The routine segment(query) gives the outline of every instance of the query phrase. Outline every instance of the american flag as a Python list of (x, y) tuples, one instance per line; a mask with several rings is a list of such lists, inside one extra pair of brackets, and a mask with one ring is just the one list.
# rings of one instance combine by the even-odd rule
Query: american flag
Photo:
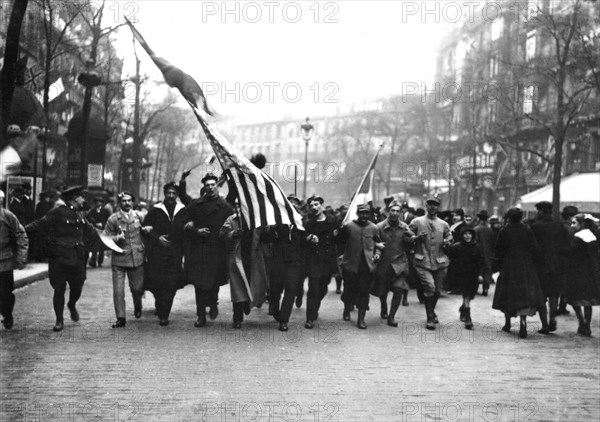
[(379, 147), (375, 155), (371, 161), (352, 200), (347, 213), (342, 223), (342, 226), (357, 218), (357, 209), (358, 205), (366, 204), (373, 200), (372, 188), (376, 164), (379, 153), (383, 145), (383, 142)]
[[(273, 178), (259, 169), (245, 157), (231, 144), (207, 123), (201, 115), (194, 95), (186, 95), (190, 86), (199, 86), (195, 80), (162, 58), (157, 62), (155, 54), (132, 24), (128, 21), (129, 25), (138, 41), (145, 49), (162, 72), (169, 85), (178, 89), (188, 102), (203, 129), (208, 140), (227, 177), (229, 189), (234, 193), (239, 202), (240, 212), (249, 230), (259, 227), (283, 224), (296, 226), (299, 230), (304, 230), (301, 216), (287, 199), (285, 194)], [(169, 71), (171, 75), (185, 75), (185, 78), (168, 79), (164, 69)], [(209, 110), (203, 95), (203, 110)]]
[(275, 180), (254, 165), (245, 157), (230, 143), (216, 131), (200, 116), (197, 109), (191, 106), (216, 156), (219, 161), (228, 180), (228, 185), (238, 199), (241, 213), (249, 229), (265, 226), (282, 224), (293, 225), (304, 231), (301, 216), (291, 204)]

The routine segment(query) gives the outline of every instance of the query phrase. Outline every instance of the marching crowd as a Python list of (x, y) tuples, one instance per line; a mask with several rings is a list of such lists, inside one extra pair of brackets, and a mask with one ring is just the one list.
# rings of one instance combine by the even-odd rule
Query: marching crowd
[[(42, 199), (40, 213), (27, 206), (31, 191), (26, 185), (6, 209), (0, 205), (0, 309), (5, 329), (13, 328), (14, 286), (13, 270), (23, 268), (32, 254), (48, 259), (49, 281), (54, 290), (55, 332), (63, 329), (66, 286), (70, 285), (67, 306), (72, 321), (80, 320), (76, 304), (82, 293), (87, 266), (102, 266), (105, 245), (113, 245), (111, 259), (115, 321), (113, 329), (126, 326), (125, 277), (132, 293), (134, 318), (142, 317), (142, 295), (152, 292), (159, 324), (166, 327), (177, 290), (189, 284), (194, 285), (197, 319), (194, 325), (201, 328), (218, 317), (219, 288), (229, 283), (233, 308), (233, 328), (240, 328), (245, 316), (268, 301), (268, 311), (278, 323), (280, 331), (287, 331), (293, 306), (302, 307), (305, 282), (308, 278), (305, 329), (312, 329), (319, 318), (319, 308), (333, 277), (343, 304), (342, 319), (350, 322), (352, 310), (357, 310), (356, 326), (366, 330), (365, 317), (372, 295), (378, 299), (381, 317), (392, 327), (397, 327), (396, 315), (401, 306), (408, 306), (408, 290), (414, 288), (425, 309), (426, 329), (435, 330), (438, 319), (435, 306), (443, 290), (462, 295), (459, 317), (466, 329), (473, 329), (472, 302), (482, 284), (482, 294), (487, 296), (493, 273), (499, 272), (492, 306), (505, 314), (504, 331), (511, 331), (511, 317), (520, 317), (519, 337), (527, 337), (527, 317), (538, 314), (543, 327), (538, 332), (544, 335), (557, 330), (556, 316), (568, 312), (565, 305), (571, 305), (579, 321), (578, 334), (591, 336), (592, 307), (600, 305), (600, 261), (598, 220), (570, 205), (562, 209), (562, 222), (552, 219), (552, 203), (538, 202), (536, 219), (523, 222), (523, 211), (511, 207), (501, 220), (482, 209), (473, 221), (462, 209), (440, 212), (440, 200), (433, 196), (426, 201), (426, 209), (414, 210), (406, 204), (386, 197), (384, 211), (366, 204), (357, 206), (357, 218), (342, 225), (347, 208), (324, 207), (324, 198), (314, 195), (303, 203), (291, 194), (288, 199), (304, 217), (304, 231), (288, 224), (248, 229), (236, 203), (219, 195), (219, 178), (209, 172), (202, 180), (201, 196), (194, 200), (186, 193), (185, 172), (178, 185), (172, 182), (163, 186), (164, 199), (150, 208), (136, 206), (134, 194), (123, 192), (118, 195), (118, 209), (109, 210), (98, 197), (93, 208), (83, 211), (85, 191), (80, 187), (65, 188), (57, 201)], [(4, 192), (0, 191), (0, 203), (4, 204)]]

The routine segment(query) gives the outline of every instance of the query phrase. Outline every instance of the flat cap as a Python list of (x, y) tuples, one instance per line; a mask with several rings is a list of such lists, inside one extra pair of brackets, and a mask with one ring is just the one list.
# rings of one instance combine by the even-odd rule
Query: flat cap
[(215, 173), (209, 172), (201, 179), (202, 184), (209, 180), (214, 180), (217, 182), (219, 181), (219, 177), (214, 174)]
[(539, 211), (548, 212), (552, 212), (553, 207), (551, 202), (546, 201), (542, 201), (535, 204), (535, 208), (539, 210)]
[(163, 186), (163, 191), (172, 190), (179, 192), (179, 188), (177, 184), (174, 184), (176, 183), (172, 181), (167, 183)]
[(78, 196), (83, 196), (86, 192), (82, 185), (77, 185), (75, 186), (71, 186), (62, 191), (61, 196), (61, 197), (65, 199), (74, 198)]

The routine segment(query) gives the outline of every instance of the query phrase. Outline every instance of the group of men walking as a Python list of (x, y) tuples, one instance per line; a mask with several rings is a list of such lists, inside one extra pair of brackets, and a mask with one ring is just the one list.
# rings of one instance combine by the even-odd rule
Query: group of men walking
[[(203, 187), (199, 198), (193, 199), (186, 194), (185, 181), (188, 172), (183, 175), (179, 185), (172, 182), (163, 186), (164, 200), (156, 204), (146, 215), (132, 208), (136, 199), (132, 193), (123, 192), (118, 195), (119, 210), (108, 217), (105, 223), (100, 211), (86, 215), (80, 210), (85, 198), (82, 187), (72, 187), (62, 192), (63, 204), (23, 227), (11, 212), (1, 209), (3, 239), (16, 239), (10, 254), (0, 255), (0, 304), (5, 328), (11, 329), (13, 322), (12, 268), (6, 263), (15, 262), (18, 267), (24, 265), (27, 248), (27, 233), (48, 241), (44, 247), (49, 259), (49, 279), (54, 291), (53, 303), (56, 320), (53, 331), (63, 330), (66, 284), (70, 287), (67, 307), (73, 322), (79, 319), (77, 305), (86, 276), (87, 251), (104, 241), (113, 244), (112, 261), (113, 298), (116, 320), (112, 327), (118, 328), (126, 326), (125, 281), (127, 276), (133, 300), (133, 313), (136, 319), (142, 316), (142, 296), (146, 290), (154, 294), (156, 313), (161, 326), (167, 326), (176, 291), (187, 284), (194, 285), (197, 319), (194, 326), (202, 327), (218, 316), (219, 288), (229, 282), (233, 307), (233, 328), (240, 328), (245, 315), (269, 299), (269, 312), (279, 323), (280, 331), (286, 331), (294, 304), (301, 300), (304, 282), (308, 277), (305, 329), (312, 329), (319, 316), (320, 306), (333, 275), (344, 279), (342, 320), (350, 322), (352, 310), (358, 309), (356, 326), (366, 330), (365, 318), (371, 294), (380, 299), (382, 316), (389, 326), (397, 327), (396, 314), (409, 289), (409, 276), (417, 285), (427, 316), (426, 329), (434, 330), (439, 322), (435, 309), (446, 279), (451, 259), (463, 296), (460, 316), (467, 329), (473, 328), (469, 306), (481, 280), (486, 287), (491, 280), (491, 256), (495, 236), (487, 224), (487, 212), (478, 213), (480, 224), (475, 227), (464, 225), (459, 230), (438, 217), (440, 202), (437, 197), (428, 198), (424, 215), (416, 217), (406, 213), (406, 207), (395, 200), (387, 204), (386, 219), (377, 223), (371, 222), (372, 210), (369, 205), (359, 205), (356, 211), (357, 217), (343, 225), (323, 208), (324, 198), (314, 195), (307, 199), (303, 231), (288, 225), (271, 226), (249, 230), (235, 206), (219, 196), (219, 178), (210, 172), (202, 179)], [(546, 251), (546, 297), (551, 297), (549, 322), (544, 308), (539, 310), (546, 330), (554, 331), (558, 292), (553, 282), (554, 237), (567, 235), (560, 223), (534, 229)], [(298, 208), (299, 202), (290, 196), (290, 202)], [(392, 297), (388, 313), (387, 297), (390, 292)], [(1, 244), (1, 251), (8, 250), (8, 245)], [(475, 244), (475, 237), (481, 240), (481, 245)]]

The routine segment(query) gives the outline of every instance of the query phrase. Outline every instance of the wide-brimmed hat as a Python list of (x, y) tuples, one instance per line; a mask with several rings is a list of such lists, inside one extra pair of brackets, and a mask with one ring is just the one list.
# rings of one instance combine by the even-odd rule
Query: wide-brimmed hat
[(480, 210), (476, 215), (477, 217), (481, 219), (486, 220), (489, 218), (489, 215), (487, 210)]
[(460, 236), (462, 236), (467, 232), (471, 232), (473, 236), (475, 235), (475, 231), (473, 227), (469, 225), (466, 224), (462, 226), (460, 230)]

